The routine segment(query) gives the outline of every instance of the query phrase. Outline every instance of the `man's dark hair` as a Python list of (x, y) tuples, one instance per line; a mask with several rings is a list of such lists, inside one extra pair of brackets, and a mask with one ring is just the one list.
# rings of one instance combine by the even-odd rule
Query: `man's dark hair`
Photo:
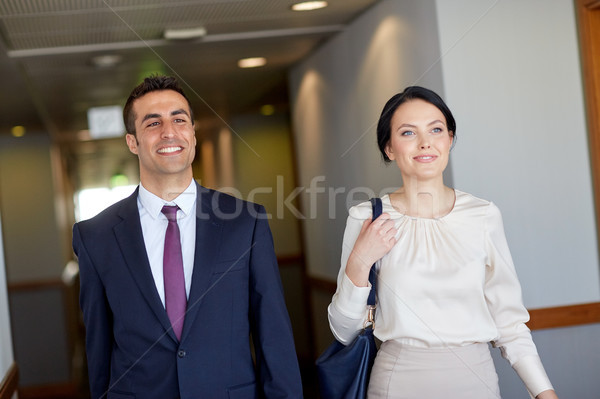
[(391, 162), (385, 150), (391, 136), (391, 120), (397, 108), (404, 103), (416, 99), (421, 99), (433, 105), (439, 109), (445, 117), (448, 130), (452, 137), (456, 140), (456, 122), (449, 108), (438, 94), (429, 89), (418, 86), (411, 86), (406, 88), (403, 92), (397, 94), (390, 98), (384, 107), (378, 122), (377, 131), (377, 142), (384, 161), (387, 163)]
[(123, 118), (126, 129), (126, 132), (135, 136), (136, 135), (135, 124), (135, 120), (136, 116), (133, 111), (133, 104), (135, 100), (150, 92), (166, 90), (172, 90), (182, 95), (187, 100), (192, 126), (194, 123), (194, 116), (190, 101), (179, 84), (175, 77), (152, 75), (145, 78), (144, 81), (133, 89), (123, 109)]

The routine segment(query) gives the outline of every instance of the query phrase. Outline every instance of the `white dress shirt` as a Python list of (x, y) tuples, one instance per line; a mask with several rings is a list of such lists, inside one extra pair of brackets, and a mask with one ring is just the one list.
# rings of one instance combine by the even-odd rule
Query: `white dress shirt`
[[(506, 240), (500, 211), (494, 204), (455, 189), (456, 199), (454, 207), (448, 215), (436, 219), (418, 218), (403, 215), (393, 208), (388, 195), (382, 197), (383, 212), (390, 214), (398, 231), (394, 248), (378, 262), (377, 308), (374, 334), (382, 341), (395, 340), (401, 343), (424, 348), (455, 347), (476, 343), (493, 342), (516, 371), (533, 396), (552, 387), (545, 372), (527, 326), (529, 315), (522, 302), (521, 289)], [(345, 267), (364, 220), (372, 218), (371, 202), (365, 202), (350, 209), (343, 241), (341, 267), (337, 282), (337, 290), (328, 309), (331, 331), (340, 342), (348, 343), (359, 333), (366, 318), (366, 302), (371, 287), (356, 287), (346, 275)]]
[(196, 228), (196, 185), (193, 179), (187, 189), (171, 202), (166, 201), (148, 191), (140, 183), (138, 198), (138, 207), (145, 246), (157, 291), (164, 306), (165, 302), (163, 268), (164, 243), (168, 221), (166, 217), (161, 211), (164, 205), (176, 205), (180, 208), (177, 213), (177, 221), (180, 231), (183, 261), (186, 295), (189, 299), (194, 260)]

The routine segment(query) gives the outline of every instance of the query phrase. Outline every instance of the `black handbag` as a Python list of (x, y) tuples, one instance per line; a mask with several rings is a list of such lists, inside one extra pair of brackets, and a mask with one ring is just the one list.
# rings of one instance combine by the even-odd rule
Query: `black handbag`
[[(319, 391), (322, 399), (365, 399), (371, 371), (377, 350), (373, 333), (376, 304), (376, 286), (377, 278), (374, 265), (370, 268), (369, 279), (371, 288), (367, 302), (368, 316), (362, 331), (347, 347), (336, 340), (319, 357), (316, 362), (319, 385)], [(373, 216), (374, 221), (382, 212), (382, 203), (380, 198), (372, 198)]]

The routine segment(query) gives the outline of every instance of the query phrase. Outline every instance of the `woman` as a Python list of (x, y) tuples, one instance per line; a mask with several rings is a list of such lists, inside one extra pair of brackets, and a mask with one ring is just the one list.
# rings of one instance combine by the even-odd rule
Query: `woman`
[(469, 399), (500, 398), (497, 376), (487, 343), (492, 342), (515, 369), (532, 396), (541, 399), (557, 398), (542, 365), (526, 322), (530, 318), (522, 303), (520, 287), (505, 238), (500, 212), (494, 204), (446, 186), (442, 178), (451, 147), (456, 138), (456, 124), (450, 111), (438, 94), (415, 85), (389, 99), (382, 112), (376, 131), (379, 147), (385, 162), (397, 162), (404, 185), (392, 194), (382, 197), (384, 214), (371, 223), (371, 204), (366, 202), (351, 208), (345, 231), (337, 290), (328, 309), (331, 331), (340, 342), (349, 343), (360, 331), (366, 318), (366, 302), (369, 291), (368, 275), (371, 265), (377, 261), (378, 280), (377, 307), (374, 333), (383, 343), (375, 360), (368, 391), (369, 398), (454, 398)]

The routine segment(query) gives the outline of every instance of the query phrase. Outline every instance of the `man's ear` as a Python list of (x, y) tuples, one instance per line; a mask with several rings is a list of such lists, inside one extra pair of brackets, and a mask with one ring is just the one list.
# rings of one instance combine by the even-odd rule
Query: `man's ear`
[(126, 142), (129, 149), (132, 153), (137, 155), (138, 153), (137, 145), (138, 145), (137, 139), (135, 135), (131, 134), (127, 133), (129, 134), (126, 134)]

